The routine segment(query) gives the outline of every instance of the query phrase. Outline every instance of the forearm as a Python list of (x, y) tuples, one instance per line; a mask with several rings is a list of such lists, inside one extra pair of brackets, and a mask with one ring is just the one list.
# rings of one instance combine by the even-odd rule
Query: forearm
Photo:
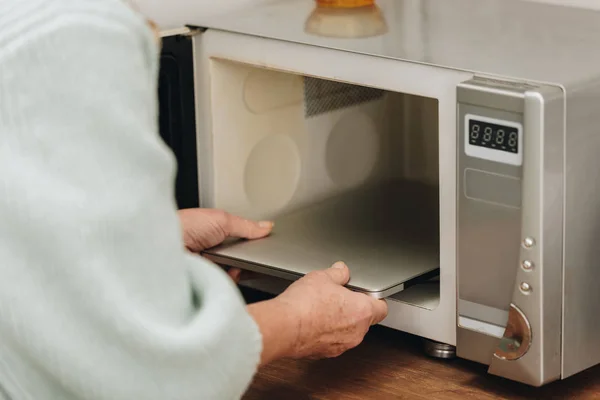
[(248, 311), (259, 327), (262, 337), (262, 349), (260, 365), (263, 366), (273, 361), (284, 358), (293, 356), (296, 342), (297, 342), (299, 329), (299, 320), (288, 305), (276, 298), (252, 304), (248, 306)]
[(9, 71), (0, 75), (0, 128), (5, 146), (0, 146), (0, 198), (0, 302), (0, 380), (14, 376), (10, 398), (162, 399), (239, 398), (251, 380), (259, 361), (261, 337), (233, 283), (215, 266), (185, 251), (173, 198), (174, 160), (156, 132), (155, 82), (154, 53), (141, 24), (127, 9), (112, 19), (103, 17), (115, 14), (118, 2), (74, 2), (75, 12), (63, 14), (67, 2), (56, 2), (56, 9), (43, 21), (38, 21), (27, 30), (26, 41), (0, 52), (0, 69)]

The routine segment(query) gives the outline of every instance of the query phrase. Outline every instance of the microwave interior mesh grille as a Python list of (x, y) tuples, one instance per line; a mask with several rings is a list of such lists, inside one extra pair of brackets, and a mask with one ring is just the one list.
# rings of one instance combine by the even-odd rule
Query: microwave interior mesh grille
[(309, 77), (304, 77), (305, 115), (307, 118), (336, 110), (379, 99), (385, 94), (383, 90), (365, 87), (344, 83)]

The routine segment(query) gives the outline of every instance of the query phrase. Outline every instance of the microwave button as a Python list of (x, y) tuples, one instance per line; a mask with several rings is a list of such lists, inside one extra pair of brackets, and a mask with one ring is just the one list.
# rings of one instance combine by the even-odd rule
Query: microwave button
[(528, 237), (523, 240), (523, 247), (527, 248), (527, 249), (531, 248), (535, 245), (535, 241), (532, 237)]
[(520, 285), (520, 287), (521, 291), (525, 294), (529, 294), (531, 291), (532, 290), (530, 284), (529, 284), (526, 282), (522, 282)]
[(529, 271), (533, 269), (534, 268), (534, 264), (532, 261), (528, 260), (524, 260), (522, 263), (522, 268), (527, 271)]

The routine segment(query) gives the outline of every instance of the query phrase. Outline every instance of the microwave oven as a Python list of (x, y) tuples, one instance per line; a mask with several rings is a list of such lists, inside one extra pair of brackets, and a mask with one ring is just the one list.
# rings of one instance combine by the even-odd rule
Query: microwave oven
[(159, 92), (161, 134), (178, 159), (176, 196), (179, 207), (219, 208), (248, 218), (275, 220), (273, 235), (257, 241), (234, 241), (206, 251), (203, 255), (221, 265), (257, 272), (242, 285), (276, 294), (300, 276), (343, 259), (351, 270), (350, 288), (389, 301), (389, 315), (382, 325), (422, 337), (430, 354), (440, 357), (456, 356), (489, 365), (489, 373), (535, 386), (565, 378), (600, 363), (600, 180), (596, 179), (600, 166), (600, 12), (531, 2), (504, 0), (380, 0), (374, 6), (343, 10), (319, 8), (307, 0), (260, 1), (207, 19), (200, 10), (188, 9), (180, 25), (164, 27)]

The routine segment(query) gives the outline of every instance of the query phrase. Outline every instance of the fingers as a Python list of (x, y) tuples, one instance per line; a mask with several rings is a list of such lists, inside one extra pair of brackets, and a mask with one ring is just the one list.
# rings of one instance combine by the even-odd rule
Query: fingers
[(236, 284), (240, 282), (240, 280), (242, 272), (240, 269), (234, 268), (232, 268), (227, 271), (227, 272), (230, 277)]
[(329, 277), (331, 280), (340, 285), (345, 285), (349, 282), (350, 278), (350, 272), (348, 267), (342, 262), (338, 262), (328, 269), (324, 271)]
[(260, 275), (251, 271), (243, 270), (242, 270), (239, 278), (239, 282), (252, 280), (256, 279), (261, 276)]
[(383, 321), (386, 317), (388, 313), (388, 305), (385, 299), (380, 299), (370, 298), (372, 303), (373, 309), (373, 314), (372, 318), (371, 325), (376, 325)]
[(268, 221), (258, 222), (245, 219), (228, 213), (224, 213), (224, 221), (222, 221), (223, 226), (222, 227), (229, 237), (233, 237), (247, 239), (259, 239), (268, 236), (271, 232), (273, 227), (273, 223)]

